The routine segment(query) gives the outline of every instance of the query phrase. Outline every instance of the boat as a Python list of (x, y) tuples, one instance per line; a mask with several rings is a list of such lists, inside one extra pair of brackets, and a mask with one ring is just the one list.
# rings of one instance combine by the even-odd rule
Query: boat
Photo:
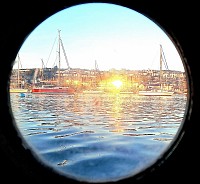
[(142, 96), (170, 96), (174, 94), (174, 92), (168, 91), (159, 90), (155, 91), (149, 90), (151, 91), (145, 90), (147, 91), (139, 91), (139, 95)]
[(50, 94), (55, 93), (62, 93), (71, 94), (75, 93), (75, 90), (73, 88), (67, 87), (61, 87), (53, 85), (43, 85), (40, 87), (36, 87), (32, 88), (32, 91), (30, 92), (35, 93), (52, 93)]
[(19, 97), (25, 97), (26, 96), (25, 93), (21, 92), (20, 94), (19, 92)]
[(30, 91), (28, 89), (18, 88), (10, 88), (9, 92), (12, 93), (26, 93)]
[[(163, 76), (162, 65), (164, 61), (166, 66), (167, 66), (167, 64), (164, 57), (164, 54), (163, 49), (161, 44), (160, 46), (160, 66), (159, 77), (158, 88), (152, 89), (143, 90), (139, 90), (138, 93), (141, 96), (171, 96), (175, 93), (172, 91), (170, 91), (163, 89)], [(168, 67), (167, 68), (168, 70)]]
[(18, 64), (17, 73), (17, 82), (15, 81), (16, 82), (11, 82), (9, 90), (10, 93), (25, 93), (29, 92), (29, 89), (24, 88), (22, 84), (22, 82), (20, 78), (21, 78), (20, 69), (19, 65), (21, 64), (19, 54), (17, 55), (18, 59), (17, 64)]
[[(53, 80), (54, 84), (49, 84), (49, 81), (48, 84), (44, 84), (44, 82), (41, 82), (41, 85), (37, 86), (39, 85), (34, 84), (31, 90), (31, 93), (36, 93), (49, 94), (47, 93), (55, 94), (59, 93), (68, 94), (73, 94), (75, 93), (75, 89), (73, 87), (69, 86), (62, 86), (61, 84), (61, 80), (60, 63), (60, 46), (62, 46), (62, 47), (68, 67), (68, 69), (70, 69), (68, 61), (67, 61), (66, 56), (63, 45), (60, 35), (60, 30), (58, 30), (58, 37), (59, 51), (57, 51), (59, 59), (58, 76), (58, 78), (55, 83)], [(37, 75), (36, 73), (34, 78), (36, 78), (36, 74)], [(38, 71), (35, 72), (38, 73)], [(36, 79), (32, 80), (35, 81), (35, 80)]]

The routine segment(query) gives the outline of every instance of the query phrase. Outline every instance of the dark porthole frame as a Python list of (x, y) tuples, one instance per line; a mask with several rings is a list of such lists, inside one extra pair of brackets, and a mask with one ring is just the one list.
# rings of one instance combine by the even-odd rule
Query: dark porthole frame
[[(188, 99), (187, 110), (183, 125), (178, 135), (167, 152), (152, 166), (144, 171), (135, 176), (115, 182), (116, 183), (123, 183), (127, 182), (144, 183), (179, 182), (187, 181), (196, 182), (199, 180), (197, 172), (199, 159), (198, 151), (198, 118), (200, 107), (199, 108), (200, 101), (198, 96), (199, 92), (199, 81), (198, 54), (195, 42), (197, 40), (196, 25), (195, 20), (198, 22), (195, 9), (197, 5), (188, 3), (175, 4), (168, 1), (162, 3), (158, 0), (148, 1), (142, 0), (134, 2), (128, 2), (120, 0), (106, 0), (104, 1), (94, 1), (97, 2), (112, 3), (130, 8), (144, 15), (162, 27), (166, 31), (173, 41), (180, 53), (184, 62), (185, 68), (187, 75), (189, 94)], [(28, 35), (43, 21), (50, 16), (70, 6), (86, 3), (93, 3), (91, 0), (62, 1), (44, 0), (39, 2), (32, 0), (25, 3), (22, 1), (13, 2), (7, 1), (1, 6), (0, 17), (2, 27), (0, 31), (1, 33), (1, 44), (0, 48), (2, 69), (0, 75), (0, 80), (1, 92), (0, 98), (1, 102), (0, 144), (0, 154), (1, 180), (20, 182), (44, 182), (55, 181), (59, 183), (80, 183), (77, 181), (72, 180), (60, 175), (41, 163), (33, 157), (32, 153), (24, 144), (22, 139), (19, 135), (13, 124), (13, 118), (10, 109), (8, 89), (9, 89), (9, 78), (12, 68), (12, 64), (16, 56), (18, 51)]]

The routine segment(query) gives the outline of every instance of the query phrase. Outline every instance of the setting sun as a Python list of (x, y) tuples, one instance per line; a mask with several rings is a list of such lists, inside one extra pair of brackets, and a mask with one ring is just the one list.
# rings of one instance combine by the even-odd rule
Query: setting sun
[(118, 89), (122, 86), (122, 81), (118, 80), (116, 80), (111, 83)]

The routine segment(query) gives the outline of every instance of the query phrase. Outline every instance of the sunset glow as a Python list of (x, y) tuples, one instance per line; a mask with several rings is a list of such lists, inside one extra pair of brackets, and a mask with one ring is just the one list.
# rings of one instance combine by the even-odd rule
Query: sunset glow
[(118, 80), (116, 80), (111, 83), (118, 89), (122, 86), (123, 82), (122, 84), (122, 81)]

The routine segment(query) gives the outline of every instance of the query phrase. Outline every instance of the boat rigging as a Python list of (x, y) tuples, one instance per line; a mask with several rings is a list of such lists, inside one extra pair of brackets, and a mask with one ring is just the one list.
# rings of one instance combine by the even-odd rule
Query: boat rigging
[[(34, 84), (34, 87), (32, 89), (32, 93), (64, 93), (71, 94), (75, 92), (75, 91), (72, 87), (68, 86), (63, 86), (63, 84), (61, 84), (61, 47), (64, 54), (67, 65), (68, 68), (66, 69), (70, 70), (71, 68), (68, 61), (67, 57), (62, 40), (60, 34), (61, 30), (58, 30), (58, 62), (58, 75), (57, 82), (56, 80), (57, 85), (54, 84), (53, 86), (52, 84), (50, 85), (49, 83), (44, 85), (44, 84), (40, 87), (36, 87)], [(42, 71), (42, 77), (44, 77), (44, 73)], [(42, 61), (42, 67), (44, 64), (43, 59)], [(43, 80), (42, 83), (44, 82)], [(43, 71), (43, 68), (42, 69)]]
[(159, 89), (143, 90), (139, 91), (139, 95), (146, 96), (171, 96), (174, 92), (163, 89), (164, 88), (163, 75), (163, 64), (164, 64), (166, 69), (169, 70), (165, 57), (163, 49), (161, 43), (160, 45), (160, 63), (159, 78)]

